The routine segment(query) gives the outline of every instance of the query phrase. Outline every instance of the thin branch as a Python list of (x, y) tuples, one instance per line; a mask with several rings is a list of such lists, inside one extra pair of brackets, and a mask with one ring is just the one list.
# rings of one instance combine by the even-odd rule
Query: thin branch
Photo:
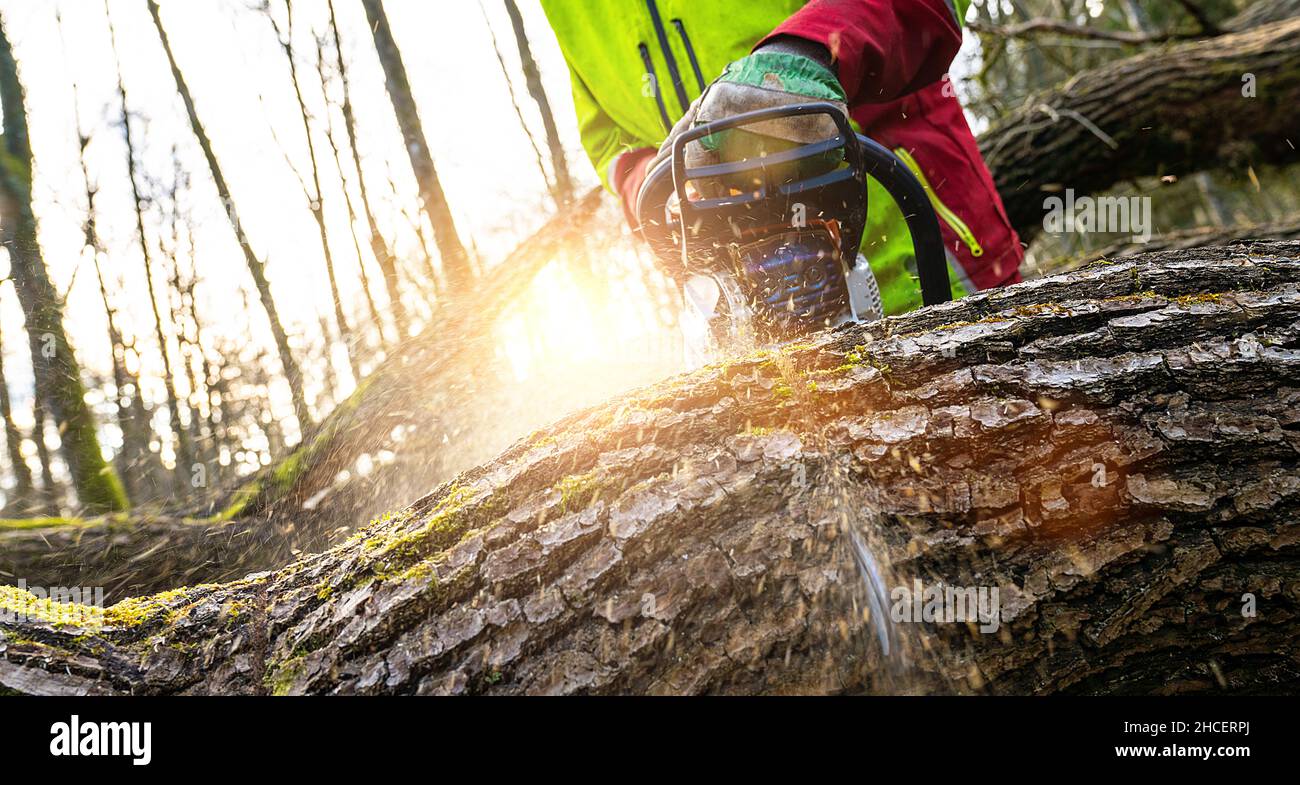
[(969, 28), (980, 33), (1005, 38), (1019, 38), (1030, 37), (1040, 34), (1056, 34), (1079, 38), (1114, 42), (1131, 45), (1141, 45), (1203, 37), (1204, 33), (1156, 32), (1146, 32), (1122, 30), (1107, 30), (1078, 25), (1047, 18), (1036, 18), (1010, 25), (992, 25), (978, 21), (967, 23)]

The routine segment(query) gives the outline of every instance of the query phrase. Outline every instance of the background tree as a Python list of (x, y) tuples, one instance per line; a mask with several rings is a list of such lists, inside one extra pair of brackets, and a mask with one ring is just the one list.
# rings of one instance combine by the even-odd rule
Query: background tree
[[(333, 0), (327, 0), (329, 15), (329, 24), (339, 82), (341, 87), (341, 110), (362, 210), (365, 216), (372, 252), (382, 272), (394, 321), (399, 335), (406, 335), (409, 325), (409, 319), (402, 299), (395, 255), (392, 248), (380, 230), (366, 182), (357, 138), (356, 115), (352, 101), (349, 74)], [(328, 98), (328, 91), (324, 86), (324, 60), (322, 56), (319, 60), (321, 65), (323, 88)], [(363, 270), (365, 264), (358, 258)], [(340, 166), (340, 179), (344, 178)]]
[(542, 82), (540, 70), (533, 56), (522, 16), (514, 0), (503, 0), (518, 47), (521, 65), (529, 94), (537, 105), (541, 117), (554, 174), (554, 186), (557, 196), (557, 207), (572, 199), (573, 193), (572, 179), (569, 172), (565, 154), (551, 106)]
[(298, 175), (303, 184), (304, 198), (318, 228), (319, 237), (333, 308), (336, 330), (345, 350), (354, 380), (360, 380), (361, 374), (356, 355), (356, 348), (351, 326), (343, 309), (325, 215), (324, 195), (321, 186), (321, 176), (311, 119), (299, 78), (294, 45), (294, 15), (292, 1), (285, 0), (286, 26), (282, 30), (267, 3), (263, 10), (283, 50), (300, 116), (309, 159), (308, 172), (312, 188), (308, 190), (305, 179)]
[(13, 410), (7, 378), (5, 374), (3, 336), (0, 334), (0, 418), (3, 422), (9, 468), (14, 480), (13, 492), (6, 494), (6, 503), (3, 509), (7, 515), (21, 515), (30, 513), (34, 495), (34, 486), (31, 471), (22, 452), (23, 436), (13, 417)]
[[(48, 275), (37, 237), (37, 226), (31, 202), (32, 153), (28, 137), (24, 95), (9, 39), (0, 21), (0, 101), (3, 105), (4, 157), (0, 164), (0, 236), (9, 254), (11, 273), (24, 313), (38, 379), (37, 396), (49, 403), (59, 430), (62, 449), (80, 505), (90, 512), (126, 510), (128, 503), (122, 484), (101, 450), (94, 417), (86, 401), (78, 363), (63, 324), (63, 304)], [(35, 438), (42, 439), (42, 422), (38, 419)]]
[(460, 292), (465, 288), (473, 274), (469, 256), (457, 230), (430, 151), (399, 49), (393, 37), (381, 0), (361, 0), (369, 21), (374, 42), (386, 79), (386, 88), (394, 109), (420, 193), (421, 205), (432, 227), (448, 286), (452, 292)]
[(167, 332), (164, 326), (154, 282), (154, 257), (146, 227), (145, 215), (147, 207), (141, 188), (142, 173), (138, 172), (138, 156), (137, 145), (132, 129), (132, 119), (128, 104), (126, 88), (122, 76), (115, 29), (109, 15), (109, 34), (118, 73), (117, 85), (121, 126), (125, 148), (127, 172), (136, 222), (136, 236), (139, 246), (156, 341), (163, 368), (163, 381), (166, 392), (170, 426), (175, 445), (176, 459), (176, 483), (181, 484), (193, 465), (195, 458), (189, 432), (183, 420)]
[(273, 335), (284, 376), (289, 388), (299, 428), (305, 431), (312, 421), (303, 389), (303, 377), (278, 313), (264, 270), (264, 264), (254, 253), (239, 217), (231, 192), (206, 132), (197, 114), (193, 98), (175, 58), (155, 0), (148, 0), (148, 7), (167, 58), (178, 91), (183, 101), (192, 131), (202, 150), (221, 201), (242, 252)]

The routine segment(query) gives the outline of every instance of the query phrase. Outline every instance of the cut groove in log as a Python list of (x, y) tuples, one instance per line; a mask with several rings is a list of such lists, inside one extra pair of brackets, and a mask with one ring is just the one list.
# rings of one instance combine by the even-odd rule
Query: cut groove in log
[[(1297, 602), (1300, 597), (1300, 242), (1153, 254), (1029, 282), (701, 370), (564, 419), (328, 552), (230, 584), (195, 587), (114, 605), (94, 630), (64, 624), (44, 605), (28, 619), (0, 622), (0, 686), (25, 693), (375, 693), (1142, 692), (1295, 692), (1300, 690)], [(888, 589), (911, 582), (999, 588), (1001, 617), (996, 635), (944, 623), (878, 625), (847, 544), (861, 541)], [(0, 608), (23, 608), (24, 595), (3, 588)], [(892, 635), (891, 655), (883, 656), (876, 630)], [(1245, 594), (1254, 596), (1255, 612), (1242, 613)]]

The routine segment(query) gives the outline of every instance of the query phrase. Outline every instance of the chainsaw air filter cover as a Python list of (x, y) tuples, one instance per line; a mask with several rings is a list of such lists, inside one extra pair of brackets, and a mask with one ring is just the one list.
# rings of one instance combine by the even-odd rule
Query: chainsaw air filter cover
[(848, 291), (839, 248), (831, 234), (825, 231), (794, 230), (774, 234), (735, 248), (735, 260), (752, 301), (751, 308), (764, 324), (760, 325), (781, 336), (797, 329), (817, 329), (838, 322), (849, 312)]

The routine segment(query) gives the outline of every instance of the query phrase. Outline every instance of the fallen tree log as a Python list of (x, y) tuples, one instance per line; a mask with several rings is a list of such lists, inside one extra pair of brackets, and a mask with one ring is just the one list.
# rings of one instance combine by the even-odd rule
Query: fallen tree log
[(1300, 102), (1300, 18), (1273, 21), (1273, 14), (1238, 17), (1263, 24), (1231, 34), (1156, 49), (1079, 74), (1059, 88), (1030, 98), (983, 133), (978, 141), (1012, 223), (1024, 243), (1030, 243), (1043, 228), (1044, 198), (1068, 188), (1080, 195), (1100, 192), (1126, 180), (1220, 168), (1243, 168), (1248, 164), (1292, 162), (1300, 158), (1300, 144), (1289, 108)]
[(7, 527), (0, 521), (0, 583), (15, 584), (19, 579), (36, 586), (92, 586), (101, 588), (109, 602), (191, 584), (234, 580), (254, 570), (286, 564), (306, 549), (321, 544), (326, 534), (309, 526), (300, 531), (291, 519), (251, 517), (216, 523), (179, 517), (143, 515), (132, 513), (88, 519), (61, 519), (11, 522), (18, 525)]
[[(21, 693), (161, 693), (996, 692), (1300, 692), (1300, 558), (1300, 242), (1153, 254), (1042, 279), (708, 368), (566, 418), (329, 551), (226, 585), (201, 586), (123, 602), (88, 620), (7, 587), (0, 591), (0, 686)], [(887, 622), (878, 600), (917, 580), (926, 585), (999, 589), (997, 631), (983, 635), (974, 624)]]

